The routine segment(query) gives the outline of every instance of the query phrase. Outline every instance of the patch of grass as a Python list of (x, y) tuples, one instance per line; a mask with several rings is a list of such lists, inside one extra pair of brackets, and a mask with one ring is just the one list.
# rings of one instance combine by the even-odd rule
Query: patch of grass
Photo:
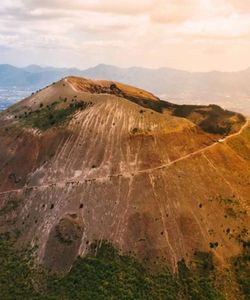
[(219, 195), (216, 199), (220, 204), (229, 205), (239, 205), (239, 201), (237, 199), (231, 198), (220, 196)]
[(25, 115), (23, 119), (24, 123), (28, 126), (32, 126), (32, 127), (40, 129), (42, 131), (44, 131), (52, 127), (60, 125), (65, 122), (70, 120), (76, 111), (85, 109), (87, 106), (86, 102), (81, 101), (72, 103), (68, 106), (66, 108), (56, 109), (56, 108), (59, 103), (60, 102), (56, 101), (49, 106), (47, 106)]

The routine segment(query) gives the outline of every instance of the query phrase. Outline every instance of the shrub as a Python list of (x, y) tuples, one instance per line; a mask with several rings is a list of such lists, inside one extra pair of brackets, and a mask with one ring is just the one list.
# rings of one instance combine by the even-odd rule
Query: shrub
[(85, 109), (88, 105), (86, 103), (82, 101), (73, 103), (71, 103), (68, 107), (60, 109), (56, 109), (57, 105), (61, 102), (55, 101), (50, 105), (45, 106), (47, 107), (43, 107), (35, 112), (30, 113), (24, 121), (27, 126), (31, 126), (39, 129), (43, 131), (44, 131), (54, 126), (57, 126), (62, 124), (65, 122), (70, 120), (76, 111)]
[[(189, 268), (183, 260), (178, 263), (178, 275), (170, 272), (167, 268), (163, 269), (159, 272), (153, 272), (145, 265), (139, 262), (132, 255), (122, 255), (110, 242), (104, 241), (96, 241), (89, 246), (89, 254), (83, 258), (78, 257), (75, 262), (69, 273), (63, 275), (53, 274), (46, 271), (40, 267), (34, 265), (33, 260), (34, 249), (20, 250), (15, 250), (13, 242), (9, 235), (4, 236), (0, 236), (0, 277), (1, 299), (34, 299), (38, 300), (59, 299), (69, 300), (74, 299), (84, 299), (88, 300), (97, 299), (127, 299), (131, 300), (135, 299), (142, 300), (147, 299), (182, 300), (222, 300), (226, 298), (215, 288), (213, 257), (211, 253), (201, 252), (197, 252)], [(234, 259), (233, 264), (233, 268), (236, 278), (245, 297), (245, 299), (249, 299), (250, 291), (250, 255), (246, 253)]]

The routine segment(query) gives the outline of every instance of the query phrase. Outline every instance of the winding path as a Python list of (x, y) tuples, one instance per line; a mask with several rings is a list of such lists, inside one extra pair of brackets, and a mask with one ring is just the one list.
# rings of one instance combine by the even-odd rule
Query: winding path
[[(13, 189), (2, 192), (0, 192), (0, 196), (6, 194), (14, 192), (20, 192), (25, 189), (36, 189), (57, 186), (63, 186), (76, 183), (79, 184), (87, 182), (85, 181), (103, 180), (112, 178), (117, 177), (130, 177), (136, 175), (148, 173), (166, 168), (171, 166), (174, 164), (204, 152), (212, 148), (218, 144), (224, 143), (228, 140), (241, 134), (248, 125), (249, 121), (248, 119), (238, 132), (232, 134), (226, 137), (220, 142), (219, 140), (212, 144), (174, 160), (156, 167), (140, 170), (128, 172), (120, 173), (113, 174), (101, 177), (87, 177), (81, 180), (76, 180), (76, 177), (67, 179), (69, 180), (45, 184), (46, 185), (32, 186), (25, 186), (19, 189)], [(65, 82), (76, 92), (79, 92), (75, 86), (68, 81), (68, 78), (64, 78)]]
[(96, 178), (87, 177), (81, 180), (76, 180), (76, 178), (70, 178), (66, 181), (61, 181), (54, 183), (49, 183), (44, 185), (34, 186), (24, 186), (23, 188), (19, 189), (13, 189), (2, 192), (0, 192), (0, 195), (2, 195), (14, 192), (20, 192), (25, 189), (36, 189), (57, 186), (62, 186), (76, 183), (79, 184), (87, 182), (85, 181), (103, 180), (112, 178), (117, 177), (129, 177), (140, 174), (150, 173), (154, 171), (160, 170), (171, 166), (174, 164), (204, 152), (212, 148), (218, 144), (222, 144), (226, 142), (228, 140), (241, 134), (246, 127), (247, 129), (248, 123), (249, 125), (249, 121), (248, 119), (238, 132), (232, 134), (224, 138), (221, 142), (217, 141), (215, 143), (188, 154), (177, 159), (161, 165), (156, 167), (140, 170), (122, 173), (113, 174), (101, 177), (94, 177)]

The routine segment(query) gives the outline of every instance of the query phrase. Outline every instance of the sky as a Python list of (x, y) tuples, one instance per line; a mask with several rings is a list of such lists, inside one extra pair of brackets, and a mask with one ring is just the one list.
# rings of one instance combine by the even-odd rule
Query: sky
[(241, 70), (250, 67), (250, 0), (87, 0), (1, 0), (0, 9), (0, 63), (8, 63), (20, 66), (32, 64), (85, 68), (102, 63), (116, 65), (122, 67), (138, 66), (154, 68), (168, 67), (193, 71), (208, 71), (212, 70), (231, 71)]

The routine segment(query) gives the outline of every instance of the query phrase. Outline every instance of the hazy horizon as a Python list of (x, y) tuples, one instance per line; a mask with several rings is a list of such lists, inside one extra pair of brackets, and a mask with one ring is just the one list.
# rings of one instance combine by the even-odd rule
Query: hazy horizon
[(250, 64), (250, 1), (241, 2), (234, 0), (185, 0), (181, 1), (171, 0), (142, 0), (135, 4), (132, 0), (121, 1), (107, 0), (72, 0), (71, 2), (55, 0), (47, 1), (25, 0), (3, 0), (0, 9), (0, 52), (1, 62), (19, 66), (34, 64), (43, 65), (52, 65), (56, 67), (75, 67), (84, 69), (101, 63), (123, 67), (135, 66), (155, 69), (165, 67), (190, 71), (237, 71), (246, 69)]
[(75, 66), (71, 65), (71, 66), (62, 65), (58, 66), (51, 64), (46, 65), (46, 64), (33, 63), (27, 64), (13, 64), (10, 62), (1, 62), (0, 60), (0, 65), (9, 65), (18, 68), (27, 68), (33, 66), (37, 66), (43, 68), (67, 69), (77, 69), (81, 71), (88, 69), (95, 68), (99, 66), (116, 67), (114, 68), (127, 69), (138, 68), (152, 70), (169, 69), (186, 72), (195, 73), (201, 73), (220, 72), (231, 73), (235, 73), (243, 71), (250, 69), (250, 65), (242, 69), (231, 71), (225, 71), (217, 69), (213, 69), (205, 71), (194, 71), (185, 69), (181, 69), (176, 67), (163, 66), (159, 67), (148, 67), (137, 65), (133, 65), (123, 66), (112, 64), (108, 64), (100, 62), (96, 64), (94, 64), (84, 68), (84, 67)]

